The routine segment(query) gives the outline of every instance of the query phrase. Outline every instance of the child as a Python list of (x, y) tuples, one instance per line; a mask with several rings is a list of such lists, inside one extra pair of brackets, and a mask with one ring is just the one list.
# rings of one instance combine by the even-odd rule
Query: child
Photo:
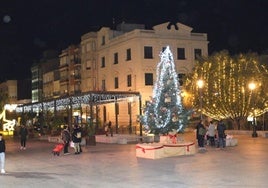
[(4, 174), (5, 172), (4, 168), (5, 166), (5, 149), (6, 149), (5, 145), (5, 141), (2, 136), (2, 134), (0, 134), (0, 161), (1, 173)]

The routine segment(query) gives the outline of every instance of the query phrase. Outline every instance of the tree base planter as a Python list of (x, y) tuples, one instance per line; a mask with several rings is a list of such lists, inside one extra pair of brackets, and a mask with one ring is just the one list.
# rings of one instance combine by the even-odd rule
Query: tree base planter
[(195, 143), (193, 142), (181, 142), (183, 143), (171, 144), (154, 143), (150, 144), (137, 144), (136, 147), (136, 157), (152, 159), (157, 159), (161, 158), (178, 156), (187, 155), (193, 155), (196, 153), (195, 148)]
[(182, 142), (184, 143), (170, 144), (165, 144), (164, 147), (165, 156), (168, 157), (176, 156), (187, 155), (194, 155), (196, 151), (195, 150), (195, 143), (193, 142)]
[(165, 157), (164, 152), (164, 148), (162, 144), (154, 143), (151, 143), (147, 144), (137, 144), (136, 147), (136, 157), (146, 158), (151, 159), (157, 159)]

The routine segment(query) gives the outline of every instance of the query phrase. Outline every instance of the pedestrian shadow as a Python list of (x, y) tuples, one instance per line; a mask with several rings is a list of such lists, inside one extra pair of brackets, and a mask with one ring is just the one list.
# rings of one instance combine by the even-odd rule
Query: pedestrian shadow
[[(64, 174), (50, 173), (33, 172), (9, 172), (5, 174), (2, 175), (7, 176), (11, 176), (17, 178), (29, 178), (36, 179), (34, 178), (39, 179), (54, 179), (56, 178), (52, 176), (62, 176), (64, 175), (65, 176), (69, 174)], [(71, 174), (68, 175), (72, 176), (71, 175)]]

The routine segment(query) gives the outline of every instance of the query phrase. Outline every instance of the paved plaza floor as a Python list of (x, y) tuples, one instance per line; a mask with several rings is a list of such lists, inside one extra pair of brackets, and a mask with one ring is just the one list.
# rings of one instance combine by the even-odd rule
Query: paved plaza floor
[[(268, 187), (268, 138), (257, 137), (256, 139), (246, 135), (235, 136), (238, 140), (238, 146), (231, 147), (221, 150), (207, 146), (207, 151), (203, 153), (197, 153), (191, 156), (184, 156), (165, 158), (153, 160), (152, 159), (136, 158), (135, 151), (135, 144), (98, 144), (95, 146), (87, 146), (83, 147), (83, 153), (79, 155), (74, 155), (71, 147), (72, 154), (64, 156), (54, 156), (51, 152), (55, 144), (46, 141), (30, 140), (28, 141), (26, 150), (19, 150), (19, 141), (12, 139), (7, 139), (6, 166), (6, 170), (7, 174), (0, 174), (0, 187), (3, 188), (67, 188), (89, 188), (93, 187), (102, 188), (146, 188), (150, 187), (159, 188), (220, 188), (224, 187), (233, 188), (264, 188)], [(185, 139), (195, 141), (194, 135), (185, 135)]]

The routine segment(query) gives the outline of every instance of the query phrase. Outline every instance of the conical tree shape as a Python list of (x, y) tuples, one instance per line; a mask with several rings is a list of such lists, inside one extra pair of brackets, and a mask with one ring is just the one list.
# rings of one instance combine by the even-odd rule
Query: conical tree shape
[(165, 134), (175, 129), (177, 132), (181, 131), (185, 128), (187, 120), (187, 112), (183, 108), (181, 97), (181, 92), (179, 88), (179, 84), (172, 54), (168, 46), (161, 54), (161, 60), (157, 67), (157, 79), (154, 87), (152, 99), (146, 106), (144, 111), (144, 115), (141, 119), (143, 124), (146, 129), (153, 133), (158, 134), (160, 133)]

